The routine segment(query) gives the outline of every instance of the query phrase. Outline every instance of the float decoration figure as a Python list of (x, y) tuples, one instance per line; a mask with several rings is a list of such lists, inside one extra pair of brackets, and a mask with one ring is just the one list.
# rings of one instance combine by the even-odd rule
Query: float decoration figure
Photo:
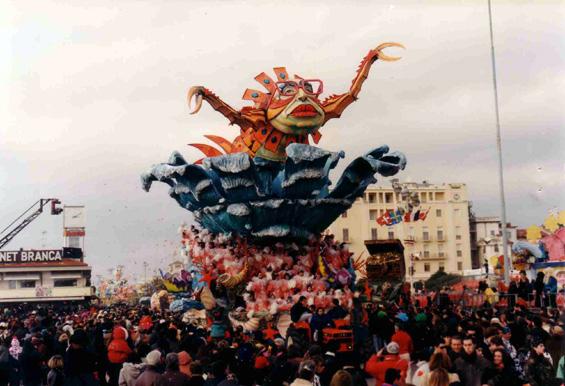
[[(254, 78), (266, 89), (267, 93), (252, 89), (248, 89), (244, 92), (243, 99), (253, 101), (254, 107), (246, 106), (238, 111), (223, 101), (210, 90), (202, 86), (190, 87), (188, 94), (188, 104), (195, 98), (196, 104), (191, 114), (195, 114), (200, 110), (203, 100), (207, 102), (217, 111), (226, 117), (231, 123), (240, 126), (240, 135), (232, 142), (219, 136), (207, 135), (206, 137), (217, 144), (226, 154), (244, 152), (253, 157), (257, 156), (273, 161), (284, 161), (286, 157), (285, 148), (292, 143), (309, 144), (308, 136), (312, 136), (313, 143), (318, 144), (321, 137), (319, 130), (326, 122), (333, 118), (339, 118), (344, 110), (357, 99), (363, 83), (367, 78), (372, 64), (378, 59), (385, 61), (395, 61), (401, 58), (384, 55), (381, 50), (388, 47), (404, 47), (397, 43), (383, 43), (367, 54), (361, 62), (348, 92), (340, 95), (332, 95), (322, 101), (319, 98), (323, 91), (323, 82), (318, 79), (305, 79), (297, 75), (291, 80), (285, 67), (275, 67), (276, 81), (263, 72)], [(220, 156), (222, 152), (211, 146), (204, 144), (190, 144), (200, 150), (208, 157)]]
[(334, 153), (309, 145), (308, 135), (317, 143), (320, 138), (319, 128), (330, 119), (338, 118), (347, 106), (356, 100), (372, 65), (377, 59), (392, 61), (400, 59), (383, 55), (382, 50), (388, 47), (404, 47), (397, 43), (384, 43), (368, 53), (361, 63), (349, 91), (340, 95), (333, 95), (323, 101), (319, 99), (324, 84), (318, 79), (304, 79), (296, 75), (291, 81), (285, 67), (275, 67), (277, 82), (264, 73), (254, 78), (267, 88), (267, 93), (247, 89), (243, 99), (254, 101), (254, 106), (235, 110), (204, 87), (192, 87), (188, 94), (189, 106), (192, 99), (196, 99), (196, 106), (192, 113), (199, 111), (204, 100), (241, 129), (240, 135), (232, 142), (218, 136), (206, 136), (220, 146), (225, 154), (209, 145), (195, 144), (207, 157), (190, 164), (177, 152), (173, 152), (168, 162), (156, 165), (142, 176), (142, 186), (147, 192), (155, 180), (170, 185), (169, 194), (184, 208), (193, 212), (196, 221), (213, 233), (230, 233), (257, 238), (265, 237), (307, 239), (320, 234), (358, 198), (362, 196), (367, 186), (376, 182), (374, 175), (392, 176), (405, 168), (406, 158), (400, 152), (390, 152), (387, 145), (376, 148), (357, 158), (348, 166), (332, 190), (329, 173), (344, 156), (343, 152)]

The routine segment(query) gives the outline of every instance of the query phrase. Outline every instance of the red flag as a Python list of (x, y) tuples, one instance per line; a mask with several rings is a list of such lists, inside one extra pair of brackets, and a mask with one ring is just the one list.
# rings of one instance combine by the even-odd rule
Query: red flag
[(405, 211), (404, 218), (404, 222), (409, 222), (411, 221), (411, 217), (412, 213), (411, 211), (407, 211), (406, 213)]
[(420, 212), (419, 215), (419, 220), (425, 220), (430, 209), (430, 208), (424, 212)]
[(387, 223), (384, 217), (384, 214), (383, 216), (379, 216), (376, 220), (376, 222), (380, 225), (387, 225)]

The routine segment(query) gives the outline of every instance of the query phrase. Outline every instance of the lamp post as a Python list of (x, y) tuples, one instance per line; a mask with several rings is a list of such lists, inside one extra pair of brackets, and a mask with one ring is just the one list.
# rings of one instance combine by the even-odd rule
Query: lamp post
[(500, 124), (496, 70), (495, 54), (492, 19), (491, 0), (488, 0), (489, 25), (491, 48), (491, 54), (492, 76), (494, 97), (494, 101), (496, 124), (496, 142), (498, 159), (499, 188), (501, 211), (501, 227), (503, 243), (504, 269), (504, 280), (506, 285), (509, 285), (510, 281), (510, 272), (512, 266), (508, 252), (508, 241), (507, 230), (505, 197), (504, 186), (503, 169), (502, 150)]

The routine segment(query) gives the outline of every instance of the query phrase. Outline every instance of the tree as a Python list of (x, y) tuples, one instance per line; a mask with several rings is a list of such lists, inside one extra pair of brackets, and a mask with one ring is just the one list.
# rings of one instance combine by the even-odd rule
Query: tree
[(446, 286), (451, 286), (460, 282), (463, 278), (459, 275), (446, 273), (443, 269), (440, 269), (430, 276), (430, 277), (425, 283), (427, 290), (433, 291), (437, 291)]

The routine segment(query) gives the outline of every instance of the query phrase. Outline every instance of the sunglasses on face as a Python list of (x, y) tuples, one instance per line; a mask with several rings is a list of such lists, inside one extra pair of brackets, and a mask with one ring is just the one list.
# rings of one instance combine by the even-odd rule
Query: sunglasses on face
[(276, 84), (279, 96), (283, 98), (292, 97), (298, 93), (299, 89), (301, 89), (308, 95), (312, 96), (316, 96), (320, 95), (323, 91), (323, 82), (318, 79), (302, 79), (297, 82), (293, 81), (277, 82)]

